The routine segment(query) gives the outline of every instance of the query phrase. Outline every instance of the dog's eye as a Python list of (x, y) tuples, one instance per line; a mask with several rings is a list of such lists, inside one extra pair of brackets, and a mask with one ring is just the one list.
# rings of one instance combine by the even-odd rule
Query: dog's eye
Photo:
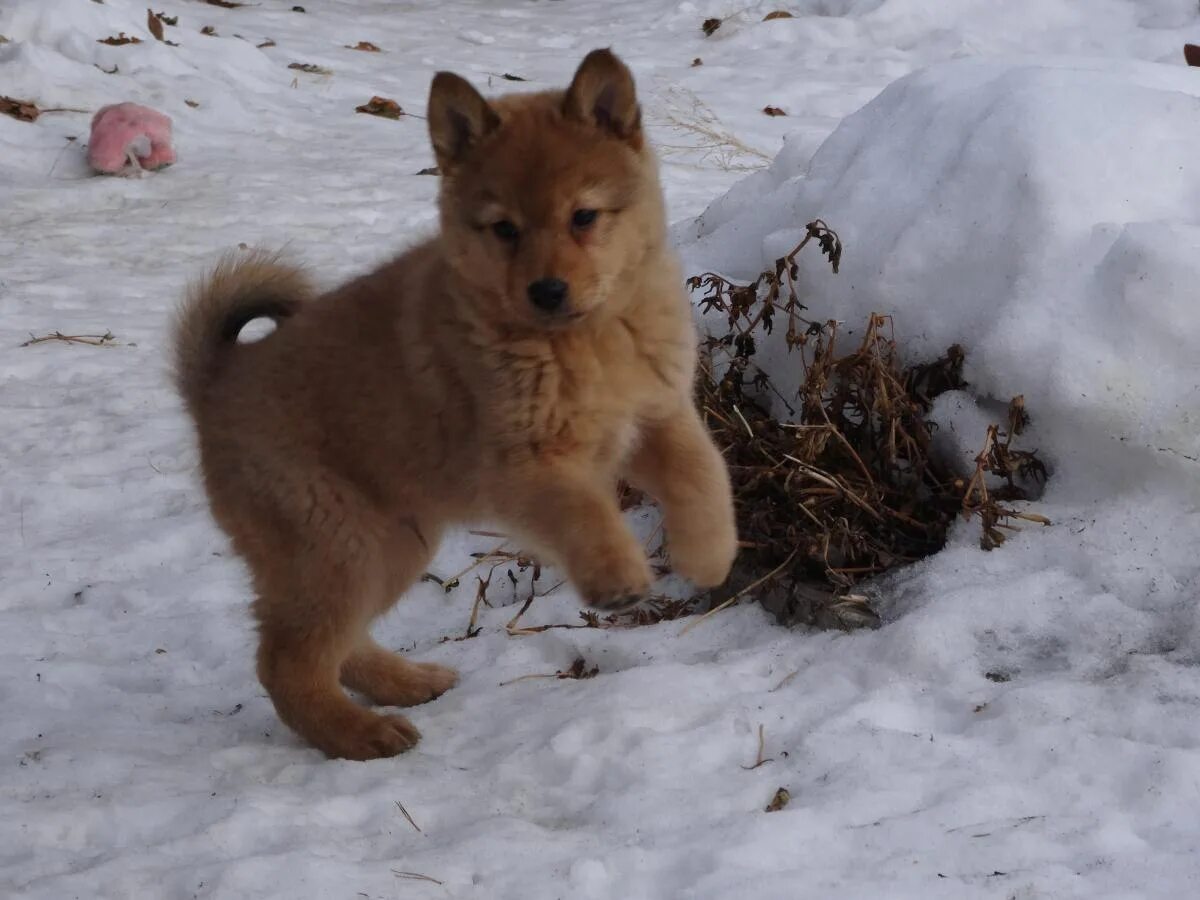
[(493, 232), (497, 237), (506, 242), (512, 242), (516, 241), (519, 235), (518, 228), (510, 221), (506, 220), (502, 220), (495, 223), (491, 226)]
[(572, 227), (583, 230), (591, 227), (596, 221), (598, 214), (597, 210), (593, 209), (578, 209), (573, 213), (572, 220)]

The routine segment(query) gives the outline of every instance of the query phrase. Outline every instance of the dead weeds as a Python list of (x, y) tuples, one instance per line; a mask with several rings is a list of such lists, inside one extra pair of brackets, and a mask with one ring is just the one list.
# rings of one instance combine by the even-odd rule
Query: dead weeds
[[(972, 474), (964, 477), (931, 451), (933, 424), (927, 418), (933, 399), (944, 391), (962, 387), (963, 348), (954, 345), (937, 361), (901, 368), (891, 316), (871, 315), (858, 342), (845, 350), (839, 322), (808, 319), (797, 292), (797, 254), (815, 241), (836, 273), (843, 252), (839, 237), (819, 219), (809, 224), (803, 241), (750, 284), (737, 284), (711, 271), (688, 279), (689, 289), (702, 292), (700, 308), (726, 314), (726, 332), (705, 340), (698, 402), (731, 470), (743, 549), (728, 584), (709, 598), (712, 612), (752, 592), (782, 623), (851, 629), (880, 623), (866, 596), (853, 590), (861, 582), (941, 550), (956, 514), (980, 517), (985, 550), (999, 545), (1012, 517), (1047, 524), (1044, 518), (999, 505), (1000, 501), (1028, 499), (1019, 481), (1044, 480), (1046, 471), (1035, 452), (1013, 449), (1011, 442), (1027, 420), (1021, 398), (1014, 399), (1006, 432), (993, 425)], [(804, 376), (794, 397), (784, 397), (756, 361), (760, 344), (774, 335), (782, 318), (784, 347), (796, 353)], [(1001, 488), (988, 490), (988, 477), (1002, 480)]]

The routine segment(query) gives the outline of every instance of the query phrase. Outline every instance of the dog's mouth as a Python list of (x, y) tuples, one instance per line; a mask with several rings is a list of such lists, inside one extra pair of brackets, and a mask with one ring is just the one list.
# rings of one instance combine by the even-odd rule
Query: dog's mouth
[(567, 311), (544, 314), (538, 317), (538, 321), (541, 326), (551, 330), (558, 330), (570, 328), (587, 318), (589, 311), (577, 310), (569, 310)]

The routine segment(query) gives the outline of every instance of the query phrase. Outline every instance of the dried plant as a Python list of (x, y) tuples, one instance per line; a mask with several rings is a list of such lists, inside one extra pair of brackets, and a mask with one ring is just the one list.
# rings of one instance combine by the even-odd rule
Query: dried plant
[(749, 171), (763, 168), (771, 161), (768, 155), (745, 143), (729, 130), (710, 107), (690, 90), (678, 85), (670, 85), (658, 94), (660, 104), (651, 118), (668, 128), (677, 136), (678, 142), (655, 142), (656, 150), (665, 158), (695, 157), (701, 165), (713, 165), (725, 171)]
[[(823, 221), (809, 223), (803, 241), (750, 284), (735, 283), (712, 271), (688, 279), (689, 289), (702, 292), (700, 308), (725, 313), (727, 329), (705, 341), (698, 401), (730, 467), (744, 547), (729, 583), (709, 598), (709, 605), (720, 609), (752, 591), (782, 622), (846, 628), (875, 625), (879, 622), (866, 597), (852, 591), (861, 581), (939, 551), (958, 510), (982, 518), (986, 546), (996, 546), (999, 522), (1012, 516), (1043, 522), (1043, 518), (997, 506), (996, 500), (1022, 496), (1012, 476), (1045, 477), (1045, 470), (1034, 453), (1010, 447), (1024, 420), (1023, 406), (1015, 400), (1008, 432), (992, 429), (974, 475), (968, 481), (931, 452), (932, 425), (927, 418), (933, 398), (947, 389), (962, 387), (963, 349), (955, 345), (940, 360), (903, 369), (899, 364), (892, 317), (871, 314), (860, 341), (848, 351), (841, 350), (838, 322), (807, 319), (797, 291), (797, 254), (814, 240), (837, 273), (843, 248), (838, 237)], [(782, 340), (789, 351), (796, 351), (803, 378), (795, 397), (784, 397), (755, 361), (760, 342), (772, 335), (781, 316), (785, 323)], [(989, 473), (1005, 480), (1004, 491), (988, 493), (984, 477)], [(771, 409), (780, 405), (787, 411), (782, 417)]]

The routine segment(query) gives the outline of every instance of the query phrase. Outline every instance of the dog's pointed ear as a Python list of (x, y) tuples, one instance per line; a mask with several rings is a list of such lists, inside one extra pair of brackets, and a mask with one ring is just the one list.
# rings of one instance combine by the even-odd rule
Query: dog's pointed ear
[(642, 142), (641, 117), (633, 76), (625, 64), (608, 49), (598, 49), (590, 52), (581, 63), (564, 97), (562, 111), (567, 118), (595, 125), (607, 132), (628, 142), (638, 149)]
[(499, 125), (499, 117), (485, 99), (468, 81), (453, 73), (443, 71), (437, 73), (432, 81), (427, 110), (428, 125), (431, 141), (439, 167), (443, 173), (452, 170), (468, 151)]

